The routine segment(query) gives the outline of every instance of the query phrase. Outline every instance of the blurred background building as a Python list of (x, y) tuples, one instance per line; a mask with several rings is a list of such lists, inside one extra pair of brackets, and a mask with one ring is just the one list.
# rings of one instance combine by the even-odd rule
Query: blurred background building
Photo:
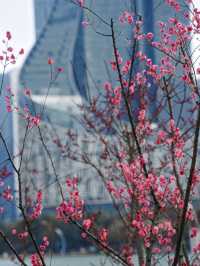
[[(22, 93), (20, 97), (20, 105), (24, 106), (28, 101), (32, 113), (42, 113), (42, 122), (41, 131), (32, 129), (26, 144), (26, 153), (24, 163), (24, 179), (27, 195), (40, 187), (45, 191), (46, 206), (52, 206), (58, 204), (60, 200), (60, 191), (55, 192), (58, 188), (55, 183), (56, 174), (60, 179), (60, 183), (64, 182), (66, 176), (76, 173), (80, 176), (84, 176), (82, 180), (82, 190), (86, 200), (101, 203), (108, 201), (108, 197), (103, 192), (102, 184), (93, 178), (95, 174), (87, 172), (87, 167), (62, 158), (62, 153), (58, 149), (58, 142), (63, 143), (67, 129), (72, 128), (81, 131), (80, 124), (75, 122), (74, 116), (78, 115), (79, 110), (76, 105), (88, 100), (102, 90), (104, 82), (108, 80), (115, 82), (108, 66), (113, 57), (112, 40), (110, 36), (110, 27), (96, 17), (78, 7), (69, 1), (61, 0), (34, 0), (36, 41), (21, 70), (19, 77), (21, 88), (30, 88), (32, 92), (31, 101)], [(126, 10), (135, 11), (131, 0), (121, 1), (116, 5), (116, 0), (104, 0), (98, 1), (86, 0), (85, 5), (98, 14), (109, 24), (112, 17), (116, 25), (116, 36), (117, 46), (124, 59), (128, 59), (131, 49), (130, 41), (133, 33), (131, 27), (124, 27), (122, 33), (119, 24), (119, 16)], [(157, 1), (136, 1), (138, 13), (145, 18), (144, 32), (154, 32), (158, 34), (156, 20), (162, 17), (162, 5)], [(144, 43), (142, 48), (150, 59), (155, 62), (159, 60), (160, 55)], [(156, 107), (156, 87), (152, 82), (150, 92), (152, 100), (150, 114), (154, 114)], [(64, 70), (55, 81), (51, 74), (51, 66), (56, 74), (56, 70), (61, 66)], [(26, 127), (20, 123), (19, 127), (21, 143), (25, 134), (22, 133)], [(52, 155), (53, 167), (48, 157), (46, 147)], [(82, 148), (87, 150), (95, 148), (84, 144)], [(55, 64), (48, 65), (48, 58), (54, 60)], [(82, 21), (91, 24), (86, 29), (83, 25)], [(41, 139), (45, 142), (46, 148), (42, 147)], [(25, 177), (29, 172), (29, 178)], [(30, 179), (30, 172), (33, 177)]]
[[(109, 199), (99, 182), (95, 183), (92, 172), (92, 177), (87, 174), (87, 168), (80, 164), (74, 164), (69, 160), (63, 158), (61, 143), (65, 142), (66, 129), (73, 128), (81, 132), (80, 124), (77, 119), (81, 113), (76, 105), (88, 100), (91, 96), (102, 90), (103, 84), (106, 80), (114, 81), (107, 65), (113, 56), (112, 41), (110, 37), (110, 27), (88, 13), (67, 0), (34, 0), (35, 31), (36, 40), (19, 73), (14, 74), (14, 80), (18, 79), (20, 90), (19, 101), (22, 108), (28, 105), (32, 114), (41, 114), (41, 131), (36, 128), (31, 129), (27, 137), (23, 167), (24, 196), (28, 198), (30, 194), (40, 188), (44, 189), (46, 206), (56, 206), (60, 201), (60, 194), (56, 182), (56, 177), (63, 183), (67, 175), (77, 174), (86, 177), (82, 183), (82, 189), (85, 199), (89, 202), (107, 203)], [(163, 20), (163, 15), (167, 18), (174, 14), (171, 8), (167, 9), (157, 0), (141, 1), (136, 1), (138, 13), (146, 19), (143, 28), (145, 33), (152, 32), (157, 36), (160, 31), (156, 21)], [(118, 17), (126, 10), (135, 11), (131, 1), (127, 0), (121, 1), (116, 5), (116, 0), (104, 0), (98, 1), (86, 0), (85, 4), (109, 23), (111, 16), (118, 25)], [(131, 48), (129, 41), (133, 35), (131, 27), (124, 27), (122, 32), (116, 25), (117, 45), (125, 59)], [(158, 62), (161, 54), (152, 49), (144, 42), (142, 48), (153, 62)], [(157, 92), (155, 84), (151, 84), (151, 88), (149, 92), (152, 102), (150, 113), (153, 117), (156, 107)], [(19, 148), (22, 143), (25, 135), (26, 123), (20, 120), (18, 125), (19, 137)], [(32, 92), (31, 98), (24, 94), (24, 88), (30, 88)], [(90, 27), (84, 28), (82, 21), (90, 23)], [(51, 68), (54, 68), (54, 74), (58, 73), (59, 77), (52, 76)], [(54, 60), (55, 64), (49, 66), (48, 59)], [(94, 148), (83, 144), (83, 149), (90, 149)], [(59, 73), (58, 68), (63, 68), (63, 73)], [(48, 158), (50, 153), (53, 158)], [(52, 165), (52, 159), (55, 169)]]
[[(69, 128), (76, 129), (80, 134), (81, 128), (80, 124), (74, 118), (78, 114), (79, 110), (76, 104), (89, 99), (91, 95), (95, 95), (97, 91), (102, 90), (103, 83), (110, 77), (106, 65), (108, 60), (112, 59), (112, 38), (96, 33), (97, 29), (102, 34), (108, 34), (110, 29), (95, 19), (91, 29), (84, 29), (81, 21), (89, 19), (88, 14), (84, 14), (82, 9), (78, 7), (69, 1), (61, 0), (53, 1), (35, 1), (35, 16), (36, 34), (37, 40), (26, 60), (22, 68), (19, 79), (22, 88), (31, 88), (32, 92), (31, 98), (32, 102), (22, 93), (20, 97), (20, 105), (23, 106), (29, 101), (29, 106), (34, 106), (32, 112), (40, 113), (45, 103), (45, 110), (42, 114), (42, 121), (41, 132), (34, 132), (38, 130), (32, 129), (29, 135), (30, 140), (26, 142), (26, 156), (23, 158), (30, 158), (24, 164), (24, 182), (29, 182), (23, 187), (28, 187), (27, 193), (34, 191), (31, 187), (42, 187), (45, 192), (46, 205), (50, 206), (58, 204), (60, 200), (60, 194), (58, 190), (55, 194), (56, 189), (55, 180), (55, 172), (48, 157), (48, 155), (41, 143), (41, 135), (51, 153), (60, 182), (64, 182), (67, 175), (77, 174), (82, 177), (81, 182), (81, 188), (83, 196), (87, 202), (104, 204), (110, 200), (106, 194), (102, 183), (95, 178), (94, 171), (88, 174), (87, 167), (62, 158), (62, 154), (58, 149), (58, 141), (63, 143), (66, 132)], [(115, 5), (115, 0), (110, 0), (109, 4), (105, 1), (101, 1), (93, 6), (92, 1), (87, 3), (94, 12), (102, 13), (105, 18), (113, 17), (116, 21), (124, 10), (129, 1), (123, 1), (120, 5)], [(55, 71), (61, 66), (64, 70), (56, 80), (51, 81), (51, 66)], [(21, 144), (23, 141), (25, 125), (21, 123), (19, 130), (20, 132)], [(81, 147), (85, 150), (93, 149), (94, 153), (98, 152), (94, 146), (90, 147), (84, 142)], [(125, 35), (124, 34), (119, 42), (120, 48), (128, 48), (128, 42), (121, 42)], [(54, 66), (48, 65), (48, 58), (52, 58), (55, 62)], [(29, 174), (29, 180), (26, 177), (27, 170)], [(30, 173), (32, 173), (32, 179), (30, 180)]]

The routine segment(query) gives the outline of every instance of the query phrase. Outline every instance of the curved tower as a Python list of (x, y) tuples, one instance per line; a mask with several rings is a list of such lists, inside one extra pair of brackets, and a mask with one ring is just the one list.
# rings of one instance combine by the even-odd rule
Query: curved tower
[[(63, 67), (64, 71), (57, 81), (52, 84), (52, 88), (49, 92), (50, 95), (74, 95), (78, 94), (76, 83), (76, 81), (73, 77), (72, 64), (75, 51), (80, 58), (83, 57), (83, 40), (81, 40), (80, 32), (82, 17), (82, 10), (78, 8), (73, 4), (62, 0), (54, 0), (54, 2), (48, 0), (50, 8), (47, 13), (49, 14), (47, 20), (43, 17), (43, 21), (36, 13), (36, 32), (38, 32), (38, 38), (29, 55), (26, 60), (21, 72), (20, 79), (21, 84), (32, 89), (32, 93), (35, 95), (45, 95), (47, 91), (48, 83), (50, 79), (50, 68), (47, 62), (49, 57), (55, 61), (57, 67)], [(42, 1), (35, 1), (36, 12), (42, 11), (39, 8)], [(84, 74), (79, 66), (78, 71), (78, 76), (83, 77)], [(78, 39), (79, 45), (79, 49), (74, 50)], [(81, 95), (85, 96), (84, 91), (79, 91)], [(44, 2), (43, 4), (45, 9)]]

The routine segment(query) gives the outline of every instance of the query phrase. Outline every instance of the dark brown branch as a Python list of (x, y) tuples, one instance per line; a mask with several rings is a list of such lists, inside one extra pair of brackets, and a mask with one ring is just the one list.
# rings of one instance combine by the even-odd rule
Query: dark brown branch
[[(133, 137), (135, 141), (138, 152), (140, 157), (142, 158), (142, 151), (139, 142), (136, 132), (135, 127), (133, 120), (130, 106), (127, 98), (125, 94), (125, 90), (124, 88), (122, 76), (118, 60), (117, 51), (116, 41), (115, 39), (114, 24), (112, 18), (111, 20), (111, 25), (110, 25), (112, 33), (112, 37), (114, 54), (117, 68), (117, 70), (122, 91), (122, 95), (124, 100), (127, 111), (129, 121), (131, 126)], [(156, 198), (154, 193), (152, 189), (151, 192), (154, 201), (157, 207), (158, 206), (159, 208), (159, 203)], [(146, 177), (147, 179), (148, 177), (148, 173), (145, 162), (143, 165), (143, 170)]]
[[(177, 186), (179, 189), (182, 196), (183, 196), (183, 192), (179, 181), (179, 177), (176, 165), (175, 154), (175, 148), (174, 143), (173, 141), (171, 145), (171, 149), (172, 165), (174, 174), (176, 178), (176, 182)], [(168, 89), (168, 85), (165, 79), (166, 78), (163, 78), (164, 84), (164, 88), (166, 92), (168, 107), (169, 109), (170, 119), (174, 120), (174, 117), (172, 104), (170, 94)]]
[(88, 237), (89, 237), (102, 248), (103, 251), (105, 252), (114, 259), (121, 263), (123, 265), (127, 266), (129, 265), (125, 259), (119, 255), (120, 254), (113, 249), (107, 245), (106, 245), (103, 243), (89, 231), (84, 229), (78, 222), (74, 220), (70, 217), (69, 218), (70, 222), (78, 227), (82, 232), (86, 233)]
[(23, 207), (22, 194), (22, 189), (21, 176), (20, 172), (16, 167), (11, 156), (7, 146), (7, 144), (1, 132), (0, 133), (0, 137), (2, 140), (2, 141), (7, 153), (12, 166), (17, 175), (18, 179), (19, 199), (19, 208), (21, 212), (27, 227), (27, 230), (34, 246), (37, 253), (40, 259), (43, 266), (47, 266), (46, 265), (43, 258), (41, 253), (39, 249), (35, 239), (32, 233), (31, 229), (30, 224), (27, 218)]
[[(80, 7), (86, 10), (96, 17), (97, 18), (104, 24), (105, 24), (105, 25), (110, 27), (110, 24), (106, 21), (99, 15), (94, 11), (89, 8), (89, 7), (84, 6)], [(76, 2), (72, 0), (71, 0), (71, 4), (72, 3), (78, 6), (80, 5)]]
[(39, 125), (38, 128), (38, 129), (40, 137), (41, 142), (48, 156), (51, 163), (52, 168), (54, 172), (56, 184), (58, 185), (59, 190), (61, 194), (62, 200), (64, 200), (64, 197), (61, 185), (59, 181), (59, 179), (54, 163), (50, 152), (46, 144), (42, 135), (41, 129)]
[(197, 158), (198, 150), (199, 135), (200, 125), (200, 108), (199, 106), (196, 124), (195, 135), (194, 137), (193, 148), (192, 160), (190, 169), (190, 173), (188, 179), (185, 197), (184, 202), (184, 206), (180, 222), (179, 226), (179, 230), (176, 244), (176, 248), (175, 255), (173, 263), (173, 266), (175, 266), (178, 264), (180, 251), (181, 247), (182, 240), (185, 226), (186, 220), (186, 215), (188, 207), (190, 196), (192, 185), (193, 173), (194, 175)]
[(0, 236), (4, 241), (16, 257), (21, 264), (21, 265), (26, 266), (28, 266), (23, 260), (16, 250), (15, 249), (10, 241), (2, 231), (0, 229)]

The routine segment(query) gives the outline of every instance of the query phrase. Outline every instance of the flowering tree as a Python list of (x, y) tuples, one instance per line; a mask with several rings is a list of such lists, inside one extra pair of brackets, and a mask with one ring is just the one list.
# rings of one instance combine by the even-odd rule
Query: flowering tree
[[(197, 236), (198, 228), (198, 218), (195, 212), (192, 202), (198, 191), (198, 137), (199, 133), (198, 96), (197, 76), (199, 72), (199, 67), (196, 68), (193, 53), (187, 48), (192, 39), (199, 32), (197, 18), (198, 10), (191, 1), (185, 1), (183, 6), (177, 1), (166, 1), (166, 5), (170, 6), (177, 13), (177, 17), (167, 18), (167, 22), (157, 22), (160, 29), (160, 37), (154, 35), (150, 32), (142, 32), (142, 26), (145, 19), (136, 14), (126, 11), (118, 18), (122, 24), (128, 24), (132, 27), (134, 34), (130, 42), (132, 49), (131, 55), (128, 59), (123, 57), (117, 47), (118, 46), (114, 21), (110, 21), (110, 27), (113, 49), (113, 58), (109, 59), (116, 81), (115, 85), (105, 80), (104, 92), (93, 99), (90, 103), (83, 106), (83, 121), (86, 131), (96, 137), (96, 142), (100, 149), (98, 159), (95, 163), (90, 153), (79, 152), (79, 146), (70, 139), (71, 149), (69, 149), (69, 156), (74, 159), (80, 160), (94, 168), (102, 179), (124, 224), (124, 228), (129, 231), (127, 242), (129, 243), (122, 252), (126, 254), (127, 263), (131, 263), (134, 241), (137, 236), (141, 239), (138, 249), (139, 261), (150, 265), (157, 260), (159, 256), (154, 254), (173, 254), (168, 263), (175, 265), (179, 262), (183, 264), (194, 264), (198, 257), (198, 244), (192, 248), (192, 252), (196, 254), (194, 261), (189, 262), (191, 258), (187, 253), (184, 237), (185, 228), (192, 232), (190, 236), (193, 238)], [(153, 62), (140, 47), (145, 42), (160, 53), (159, 63)], [(156, 87), (157, 93), (156, 99), (157, 107), (153, 113), (149, 111), (156, 100), (150, 97), (151, 93)], [(103, 21), (106, 26), (109, 22)], [(95, 12), (89, 11), (95, 16)], [(94, 141), (90, 136), (90, 142)]]
[[(44, 140), (41, 129), (41, 122), (45, 108), (45, 101), (41, 113), (32, 114), (27, 104), (23, 110), (13, 104), (13, 94), (11, 90), (7, 89), (5, 99), (8, 112), (17, 112), (20, 118), (25, 121), (26, 127), (24, 138), (16, 165), (3, 135), (0, 131), (0, 137), (7, 154), (8, 160), (16, 174), (18, 183), (17, 204), (26, 229), (18, 233), (16, 229), (12, 229), (12, 238), (29, 239), (35, 251), (31, 256), (31, 262), (33, 266), (45, 265), (45, 252), (49, 244), (48, 238), (44, 234), (42, 241), (38, 244), (32, 227), (42, 213), (42, 191), (38, 190), (35, 202), (28, 204), (24, 192), (21, 167), (24, 159), (25, 146), (29, 133), (34, 129), (38, 130), (42, 147), (44, 148), (53, 169), (61, 198), (61, 202), (56, 210), (56, 218), (65, 223), (70, 223), (79, 228), (82, 237), (87, 239), (101, 250), (112, 258), (114, 262), (126, 265), (157, 265), (161, 263), (171, 265), (199, 265), (199, 254), (200, 250), (198, 210), (194, 207), (194, 198), (198, 199), (199, 178), (199, 167), (198, 154), (200, 119), (198, 75), (200, 74), (200, 68), (197, 63), (196, 53), (189, 48), (192, 39), (198, 36), (200, 28), (200, 12), (191, 1), (165, 0), (166, 8), (170, 8), (175, 11), (175, 16), (158, 22), (160, 36), (154, 36), (152, 32), (143, 32), (143, 25), (145, 21), (135, 7), (135, 11), (124, 10), (117, 22), (111, 18), (105, 19), (85, 5), (84, 1), (73, 1), (77, 8), (81, 8), (103, 24), (109, 31), (106, 37), (112, 41), (112, 52), (108, 64), (112, 72), (113, 82), (105, 79), (101, 92), (79, 106), (82, 114), (80, 120), (84, 130), (81, 134), (81, 141), (99, 149), (94, 157), (93, 150), (81, 150), (78, 133), (68, 130), (68, 142), (63, 145), (61, 140), (54, 141), (57, 146), (68, 159), (87, 165), (90, 173), (96, 173), (101, 180), (120, 221), (120, 230), (125, 233), (123, 239), (117, 248), (113, 247), (109, 237), (110, 233), (108, 228), (98, 223), (98, 216), (86, 213), (85, 203), (79, 191), (77, 177), (68, 177), (64, 188), (60, 182), (53, 158)], [(130, 27), (132, 34), (129, 40), (129, 54), (118, 49), (118, 38), (116, 27)], [(4, 71), (8, 63), (14, 63), (16, 57), (13, 53), (13, 49), (7, 45), (11, 38), (11, 34), (7, 31), (6, 38), (6, 47), (2, 56)], [(27, 265), (23, 256), (18, 253), (10, 238), (1, 230), (0, 236), (15, 255), (22, 265)], [(55, 69), (53, 59), (49, 57), (48, 62), (51, 72), (50, 86), (64, 70), (60, 67)], [(2, 191), (1, 196), (7, 201), (14, 201), (14, 192), (2, 183)], [(157, 51), (158, 57), (156, 62), (145, 53), (144, 44)], [(84, 20), (82, 24), (85, 28), (90, 27), (90, 20)], [(9, 175), (4, 167), (1, 172), (2, 178)], [(31, 92), (26, 89), (25, 93), (31, 100)], [(189, 249), (188, 240), (193, 240)], [(1, 92), (4, 89), (2, 77)], [(22, 49), (18, 54), (24, 54)], [(151, 91), (156, 91), (156, 96)], [(100, 32), (96, 34), (106, 35)]]

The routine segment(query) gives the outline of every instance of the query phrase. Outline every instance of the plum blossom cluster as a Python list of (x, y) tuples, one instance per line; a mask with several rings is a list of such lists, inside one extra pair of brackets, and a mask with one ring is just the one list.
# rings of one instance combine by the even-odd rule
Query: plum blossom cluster
[(102, 244), (106, 245), (108, 240), (108, 230), (105, 228), (103, 228), (99, 230), (98, 233), (98, 237)]
[(121, 23), (125, 23), (132, 24), (134, 22), (134, 18), (133, 14), (127, 11), (125, 11), (121, 14), (123, 15), (120, 15), (119, 20)]
[(28, 128), (30, 129), (34, 127), (38, 127), (39, 126), (41, 121), (41, 117), (40, 114), (32, 115), (30, 111), (28, 106), (26, 104), (23, 110), (25, 112), (22, 115), (22, 117), (26, 120), (28, 124)]
[(14, 198), (12, 188), (11, 190), (10, 186), (8, 186), (3, 190), (2, 195), (2, 197), (7, 201), (12, 201), (13, 199)]
[(41, 215), (43, 207), (42, 202), (42, 192), (41, 190), (37, 192), (37, 196), (35, 205), (33, 206), (33, 210), (30, 216), (32, 220), (35, 220)]
[[(117, 50), (116, 52), (117, 56), (116, 60), (111, 61), (110, 63), (113, 71), (116, 71), (117, 69), (117, 64), (121, 65), (123, 61), (123, 60), (122, 56), (121, 56), (119, 51)], [(117, 59), (117, 63), (116, 61)]]
[(49, 241), (47, 236), (44, 236), (42, 242), (39, 247), (41, 252), (44, 253), (47, 248), (49, 245)]
[(174, 147), (174, 153), (176, 158), (180, 158), (179, 159), (184, 157), (184, 152), (185, 142), (181, 135), (180, 129), (177, 126), (176, 128), (175, 122), (172, 118), (169, 122), (170, 133), (169, 137), (165, 131), (161, 130), (158, 133), (156, 141), (156, 144), (160, 144), (173, 145)]
[[(142, 72), (137, 72), (129, 84), (129, 81), (125, 79), (123, 79), (123, 89), (126, 91), (124, 91), (128, 97), (134, 99), (135, 95), (134, 93), (136, 87), (141, 87), (149, 85), (147, 83), (146, 71), (140, 71)], [(104, 83), (104, 87), (106, 95), (106, 101), (107, 101), (113, 105), (113, 107), (118, 107), (122, 106), (124, 101), (123, 100), (122, 89), (120, 85), (114, 86), (109, 82), (108, 81)], [(123, 66), (122, 67), (122, 73), (125, 74), (129, 72), (130, 64), (130, 60), (127, 60)], [(142, 90), (141, 93), (142, 95)]]
[[(152, 246), (152, 240), (151, 235), (155, 237), (153, 243), (159, 243), (157, 247), (153, 244), (154, 246), (153, 252), (158, 253), (164, 250), (168, 252), (172, 250), (173, 246), (173, 239), (176, 233), (175, 229), (170, 218), (157, 221), (156, 225), (152, 226), (151, 224), (151, 220), (157, 219), (152, 202), (152, 190), (159, 204), (160, 208), (160, 212), (165, 212), (170, 210), (170, 208), (183, 209), (184, 203), (183, 198), (179, 189), (176, 185), (176, 178), (173, 176), (168, 177), (163, 175), (158, 176), (152, 173), (146, 177), (144, 171), (144, 164), (148, 162), (143, 158), (138, 157), (132, 161), (130, 165), (126, 162), (117, 163), (117, 168), (121, 171), (124, 181), (110, 181), (107, 182), (107, 188), (113, 197), (125, 207), (128, 213), (131, 212), (133, 199), (137, 211), (136, 212), (133, 219), (133, 214), (128, 215), (128, 219), (131, 219), (132, 226), (137, 234), (144, 242), (144, 246), (148, 247)], [(186, 217), (189, 221), (193, 221), (193, 212), (191, 208), (189, 208)]]
[[(143, 109), (139, 110), (138, 117), (138, 121), (136, 129), (136, 131), (138, 135), (138, 136), (142, 136), (144, 142), (144, 136), (147, 137), (151, 135), (152, 133), (152, 126), (150, 122), (147, 117), (145, 108), (141, 108)], [(141, 142), (142, 144), (142, 141)]]
[[(24, 107), (22, 111), (21, 108), (18, 107), (15, 101), (15, 95), (10, 87), (9, 86), (7, 87), (6, 88), (5, 103), (7, 112), (9, 113), (15, 111), (19, 114), (20, 117), (26, 120), (28, 124), (28, 128), (30, 129), (34, 127), (38, 127), (40, 125), (41, 119), (40, 114), (32, 115), (27, 104)], [(31, 91), (29, 88), (25, 88), (24, 93), (27, 97), (31, 97)]]
[(95, 220), (95, 216), (93, 216), (89, 218), (84, 217), (85, 212), (84, 211), (84, 201), (81, 199), (80, 194), (78, 190), (78, 179), (77, 177), (71, 178), (68, 177), (66, 180), (67, 194), (67, 200), (65, 200), (57, 207), (56, 212), (57, 212), (56, 217), (57, 219), (65, 222), (66, 223), (73, 221), (79, 222), (83, 230), (81, 234), (82, 238), (87, 238), (88, 236), (88, 232), (92, 230), (92, 234), (97, 235), (97, 237), (101, 244), (102, 245), (106, 246), (107, 245), (108, 237), (108, 231), (105, 227), (98, 229), (94, 227), (93, 227)]
[(144, 244), (147, 248), (151, 245), (150, 241), (150, 237), (151, 233), (156, 239), (156, 243), (159, 245), (156, 248), (154, 245), (154, 250), (152, 250), (156, 253), (160, 253), (162, 248), (163, 249), (165, 248), (166, 251), (171, 251), (172, 249), (172, 243), (173, 237), (176, 233), (176, 231), (171, 222), (171, 221), (164, 220), (163, 222), (159, 222), (158, 224), (153, 226), (150, 224), (146, 224), (146, 225), (143, 223), (141, 215), (138, 212), (135, 218), (132, 222), (132, 226), (138, 230), (138, 235), (144, 239)]
[[(53, 68), (52, 68), (54, 64), (55, 66), (55, 62), (53, 58), (49, 57), (47, 61), (48, 64), (51, 68), (51, 78), (52, 82), (53, 80), (55, 81), (58, 77), (58, 75), (64, 71), (64, 68), (62, 67), (61, 66), (56, 68), (57, 69)], [(54, 73), (54, 77), (53, 79), (53, 75)]]
[(104, 87), (106, 91), (108, 99), (112, 105), (116, 106), (120, 105), (122, 97), (121, 92), (121, 88), (122, 87), (118, 86), (114, 88), (113, 89), (111, 83), (107, 82), (104, 85)]
[(165, 0), (167, 4), (171, 6), (171, 7), (175, 9), (176, 12), (180, 12), (181, 8), (181, 7), (178, 1), (176, 0)]
[(134, 251), (133, 247), (130, 246), (126, 244), (127, 245), (123, 245), (122, 250), (122, 255), (126, 260), (128, 265), (130, 266), (134, 266), (133, 261), (132, 263), (134, 252)]
[(42, 263), (37, 253), (33, 254), (32, 254), (30, 259), (31, 263), (32, 266), (42, 266)]
[[(0, 187), (1, 189), (0, 196), (4, 201), (8, 201), (8, 202), (13, 200), (14, 196), (13, 190), (7, 184), (7, 180), (11, 175), (11, 173), (6, 165), (0, 169)], [(3, 207), (5, 206), (0, 206), (0, 214), (2, 214), (7, 210)]]
[(81, 7), (85, 6), (84, 5), (85, 0), (76, 0), (77, 2), (80, 6)]
[(17, 231), (14, 227), (12, 230), (12, 235), (15, 236), (20, 240), (26, 239), (29, 235), (27, 231), (17, 232)]
[(4, 166), (0, 171), (0, 187), (3, 187), (5, 184), (6, 179), (11, 175), (11, 172), (9, 171), (7, 166)]
[(6, 111), (9, 113), (14, 111), (18, 112), (19, 108), (18, 109), (17, 104), (15, 99), (15, 95), (12, 90), (10, 86), (7, 86), (6, 89), (4, 98), (5, 100)]
[(108, 229), (104, 228), (104, 227), (99, 229), (95, 227), (95, 218), (93, 215), (92, 217), (83, 219), (82, 223), (82, 227), (84, 231), (83, 231), (81, 235), (83, 239), (88, 237), (87, 232), (90, 231), (95, 235), (96, 235), (101, 244), (102, 245), (106, 246), (108, 241), (109, 232)]
[(74, 219), (72, 220), (78, 221), (82, 219), (83, 218), (84, 206), (84, 201), (81, 199), (80, 194), (78, 190), (78, 179), (77, 177), (71, 178), (68, 177), (66, 180), (67, 194), (67, 199), (62, 201), (62, 202), (56, 210), (56, 217), (58, 220), (62, 220), (66, 223), (69, 222), (69, 219)]
[(20, 56), (24, 54), (24, 49), (22, 48), (18, 51), (16, 53), (14, 49), (11, 45), (10, 47), (10, 42), (12, 38), (11, 32), (9, 31), (7, 31), (5, 35), (5, 37), (2, 41), (2, 42), (4, 46), (1, 53), (0, 54), (0, 61), (1, 63), (4, 67), (5, 68), (10, 64), (15, 64), (18, 58), (18, 56)]
[[(41, 256), (45, 257), (44, 256), (45, 252), (49, 245), (49, 241), (47, 236), (44, 236), (42, 242), (39, 247), (40, 252)], [(33, 254), (32, 254), (30, 258), (31, 264), (33, 266), (42, 266), (43, 264), (38, 254), (39, 253), (35, 253)]]
[[(183, 47), (186, 42), (190, 41), (192, 32), (195, 30), (192, 26), (188, 26), (188, 23), (183, 24), (185, 23), (180, 22), (177, 18), (170, 18), (169, 21), (170, 25), (168, 27), (165, 23), (161, 22), (160, 23), (160, 30), (161, 34), (162, 42), (155, 42), (151, 44), (159, 49), (164, 49), (163, 51), (167, 54), (175, 55), (178, 59), (177, 54), (181, 47)], [(192, 64), (191, 60), (186, 53), (181, 50), (182, 51), (181, 60), (182, 72), (181, 79), (188, 84), (192, 84), (192, 78), (190, 72), (191, 72)], [(167, 62), (165, 59), (165, 65), (170, 67), (171, 64), (174, 73), (175, 69), (175, 66), (172, 62), (172, 58), (167, 57)]]
[(195, 7), (194, 7), (192, 16), (192, 20), (194, 27), (195, 33), (200, 33), (200, 9), (199, 9)]
[[(160, 40), (158, 41), (153, 40), (154, 35), (151, 32), (147, 33), (138, 32), (137, 37), (138, 41), (147, 40), (150, 45), (156, 49), (163, 52), (163, 56), (161, 57), (159, 65), (154, 64), (150, 58), (149, 58), (140, 51), (138, 53), (140, 60), (146, 62), (147, 74), (153, 77), (157, 81), (158, 81), (167, 75), (175, 75), (175, 70), (176, 68), (175, 63), (180, 62), (183, 72), (181, 79), (190, 84), (192, 83), (191, 77), (189, 73), (191, 69), (191, 61), (187, 54), (181, 49), (185, 44), (187, 42), (191, 40), (191, 33), (196, 31), (195, 27), (190, 25), (189, 20), (189, 16), (185, 16), (186, 22), (179, 21), (177, 18), (169, 18), (168, 23), (160, 21), (159, 23), (160, 31)], [(179, 55), (180, 49), (182, 52), (180, 60)]]

